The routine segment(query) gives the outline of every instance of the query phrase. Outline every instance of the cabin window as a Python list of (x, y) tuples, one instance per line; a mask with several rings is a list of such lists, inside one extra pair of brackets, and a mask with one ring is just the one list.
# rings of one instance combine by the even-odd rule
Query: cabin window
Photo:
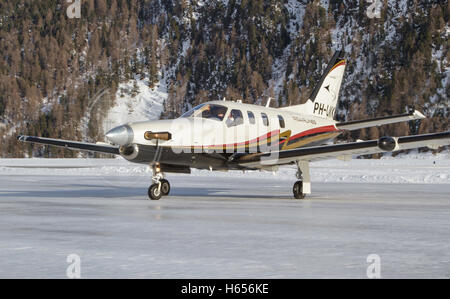
[(280, 115), (278, 115), (279, 122), (280, 128), (285, 128), (285, 122), (282, 116)]
[(261, 113), (262, 118), (264, 126), (268, 126), (269, 124), (269, 120), (266, 114), (265, 113)]
[(236, 126), (240, 125), (244, 123), (242, 111), (235, 109), (231, 110), (231, 111), (227, 120), (226, 123), (228, 127)]
[(181, 117), (195, 117), (215, 120), (219, 121), (223, 120), (228, 108), (224, 106), (215, 104), (202, 104), (197, 106), (189, 111), (183, 114)]
[(254, 112), (248, 111), (247, 112), (250, 125), (251, 124), (255, 124), (255, 117), (253, 113)]

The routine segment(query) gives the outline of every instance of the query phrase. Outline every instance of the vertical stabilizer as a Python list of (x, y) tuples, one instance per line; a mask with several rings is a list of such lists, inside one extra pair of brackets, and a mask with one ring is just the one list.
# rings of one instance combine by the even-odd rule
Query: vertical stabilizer
[(316, 116), (324, 118), (333, 119), (335, 114), (340, 89), (345, 69), (346, 63), (342, 51), (337, 51), (333, 56), (321, 78), (318, 84), (314, 89), (309, 99), (314, 103), (311, 113)]

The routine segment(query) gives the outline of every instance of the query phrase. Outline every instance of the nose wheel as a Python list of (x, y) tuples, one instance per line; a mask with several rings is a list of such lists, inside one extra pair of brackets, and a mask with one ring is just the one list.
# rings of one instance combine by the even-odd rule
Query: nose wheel
[(151, 200), (159, 200), (162, 196), (166, 196), (169, 194), (170, 190), (170, 183), (165, 179), (161, 179), (158, 183), (154, 183), (149, 187), (148, 191), (148, 195)]
[(154, 175), (152, 177), (153, 184), (149, 187), (148, 192), (149, 199), (154, 200), (159, 200), (162, 196), (166, 196), (169, 194), (170, 190), (170, 184), (168, 180), (164, 179), (164, 175), (162, 172), (156, 171), (160, 168), (157, 166), (153, 168)]
[(153, 184), (149, 187), (148, 192), (149, 199), (154, 200), (158, 200), (162, 197), (162, 193), (159, 187), (159, 184)]
[(159, 182), (161, 182), (161, 188), (162, 196), (167, 196), (169, 194), (170, 190), (170, 185), (168, 180), (164, 179), (163, 179)]

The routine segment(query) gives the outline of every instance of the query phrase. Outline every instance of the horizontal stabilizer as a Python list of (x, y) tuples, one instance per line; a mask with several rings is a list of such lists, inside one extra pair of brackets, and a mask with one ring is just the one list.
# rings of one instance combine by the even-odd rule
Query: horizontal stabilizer
[(355, 130), (363, 128), (378, 126), (394, 123), (415, 120), (427, 118), (420, 112), (416, 110), (406, 114), (390, 116), (371, 119), (365, 120), (360, 120), (338, 123), (336, 123), (336, 128), (342, 130)]
[(91, 151), (94, 152), (105, 153), (119, 155), (119, 151), (118, 147), (115, 147), (107, 145), (88, 143), (49, 138), (38, 137), (22, 135), (20, 135), (16, 138), (20, 141), (25, 142), (29, 142), (55, 146), (62, 147), (73, 150)]

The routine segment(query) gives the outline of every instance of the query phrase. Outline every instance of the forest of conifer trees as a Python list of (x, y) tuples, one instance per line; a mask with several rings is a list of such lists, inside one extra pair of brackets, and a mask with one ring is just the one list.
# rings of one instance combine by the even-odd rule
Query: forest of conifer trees
[[(383, 134), (402, 135), (449, 130), (449, 29), (450, 6), (448, 1), (382, 1), (381, 18), (368, 18), (366, 14), (367, 2), (362, 0), (334, 1), (252, 0), (208, 1), (130, 0), (81, 0), (81, 18), (69, 19), (66, 14), (67, 2), (57, 0), (15, 0), (0, 2), (0, 132), (2, 136), (0, 151), (3, 157), (21, 157), (35, 154), (53, 157), (63, 156), (71, 157), (77, 154), (56, 148), (32, 153), (30, 145), (17, 143), (15, 136), (19, 134), (78, 140), (103, 140), (102, 116), (115, 102), (115, 94), (120, 83), (137, 78), (148, 78), (148, 89), (164, 78), (168, 86), (168, 95), (161, 118), (176, 117), (192, 106), (205, 101), (225, 98), (250, 103), (265, 103), (268, 97), (274, 97), (273, 106), (286, 106), (305, 102), (335, 49), (343, 49), (349, 61), (340, 98), (337, 119), (348, 120), (402, 113), (411, 105), (422, 111), (429, 119), (411, 124), (406, 123), (358, 131), (344, 138), (377, 138)], [(88, 108), (93, 110), (89, 124), (89, 136), (83, 136), (80, 126)], [(105, 90), (103, 100), (89, 108), (91, 98)]]

